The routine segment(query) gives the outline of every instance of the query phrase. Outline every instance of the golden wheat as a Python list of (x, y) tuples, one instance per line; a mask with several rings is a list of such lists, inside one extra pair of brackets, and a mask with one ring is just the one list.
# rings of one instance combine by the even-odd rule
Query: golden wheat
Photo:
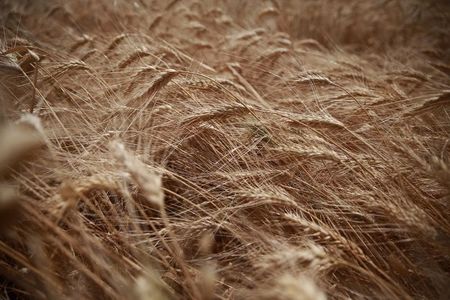
[(165, 0), (111, 1), (0, 1), (0, 213), (0, 299), (290, 299), (449, 299), (450, 183), (449, 36), (450, 8), (448, 1), (341, 1), (275, 0), (261, 1)]

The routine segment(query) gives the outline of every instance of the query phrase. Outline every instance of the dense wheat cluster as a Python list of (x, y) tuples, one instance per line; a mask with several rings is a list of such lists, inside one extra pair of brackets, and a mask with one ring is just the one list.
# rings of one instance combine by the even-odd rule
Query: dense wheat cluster
[(450, 52), (450, 7), (448, 1), (358, 0), (290, 0), (254, 1), (145, 0), (49, 1), (0, 0), (1, 37), (0, 50), (0, 299), (328, 299), (450, 299), (450, 268)]

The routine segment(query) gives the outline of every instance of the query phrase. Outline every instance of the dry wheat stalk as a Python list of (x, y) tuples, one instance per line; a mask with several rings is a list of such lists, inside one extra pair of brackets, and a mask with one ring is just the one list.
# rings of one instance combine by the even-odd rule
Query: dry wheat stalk
[(118, 68), (121, 69), (122, 69), (128, 66), (138, 59), (151, 55), (145, 47), (144, 48), (136, 50), (136, 51), (132, 53), (118, 64)]
[(108, 55), (118, 47), (122, 41), (123, 41), (129, 36), (126, 34), (121, 34), (112, 39), (112, 40), (104, 52), (105, 55)]
[(126, 105), (130, 107), (135, 107), (141, 103), (144, 99), (142, 109), (144, 109), (148, 106), (152, 99), (158, 91), (168, 84), (170, 80), (179, 74), (176, 70), (170, 69), (160, 73), (158, 77), (155, 78), (149, 88), (143, 93), (135, 98), (131, 99)]
[(240, 116), (249, 113), (249, 107), (231, 105), (227, 106), (208, 110), (198, 113), (189, 117), (182, 121), (182, 125), (187, 126), (192, 126), (199, 123), (206, 122), (211, 120), (222, 121), (232, 117)]

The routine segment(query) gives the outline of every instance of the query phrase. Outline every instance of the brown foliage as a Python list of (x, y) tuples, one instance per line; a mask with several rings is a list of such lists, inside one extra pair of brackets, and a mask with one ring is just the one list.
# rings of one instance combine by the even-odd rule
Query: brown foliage
[(449, 84), (450, 8), (446, 1), (357, 0), (185, 1), (61, 1), (7, 1), (0, 1), (0, 18), (3, 30), (0, 46), (0, 227), (0, 284), (2, 297), (41, 299), (346, 299), (448, 299), (450, 275), (449, 146), (450, 120)]

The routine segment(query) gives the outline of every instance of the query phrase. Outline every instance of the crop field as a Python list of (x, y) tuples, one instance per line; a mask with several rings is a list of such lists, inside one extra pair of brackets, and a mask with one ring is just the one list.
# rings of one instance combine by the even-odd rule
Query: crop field
[(169, 0), (0, 0), (0, 299), (135, 299), (139, 300), (212, 299), (314, 300), (339, 299), (450, 299), (450, 1), (413, 0)]

